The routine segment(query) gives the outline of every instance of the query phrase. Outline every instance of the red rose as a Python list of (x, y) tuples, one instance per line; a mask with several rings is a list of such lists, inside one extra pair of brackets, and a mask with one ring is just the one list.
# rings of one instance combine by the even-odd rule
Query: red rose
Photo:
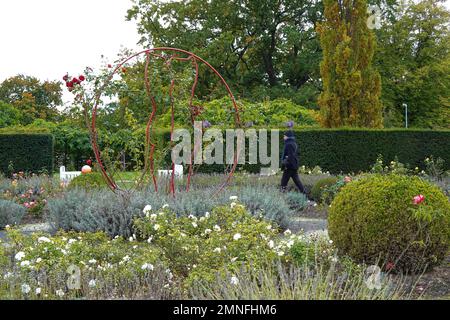
[(80, 75), (79, 78), (80, 81), (85, 81), (85, 77), (82, 75)]
[(69, 78), (70, 77), (66, 74), (63, 78), (63, 80), (67, 82)]
[(108, 68), (112, 68), (112, 65), (110, 64), (108, 64)]
[(73, 88), (74, 84), (71, 80), (70, 82), (66, 82), (66, 86), (69, 88)]
[(92, 164), (92, 160), (90, 159), (86, 161), (87, 165), (91, 166)]

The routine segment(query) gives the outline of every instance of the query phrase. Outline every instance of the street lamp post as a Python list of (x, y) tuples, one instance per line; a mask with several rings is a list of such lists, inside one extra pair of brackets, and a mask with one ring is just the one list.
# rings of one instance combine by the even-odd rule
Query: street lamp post
[(405, 103), (404, 102), (403, 106), (405, 109), (405, 127), (408, 128), (408, 105)]

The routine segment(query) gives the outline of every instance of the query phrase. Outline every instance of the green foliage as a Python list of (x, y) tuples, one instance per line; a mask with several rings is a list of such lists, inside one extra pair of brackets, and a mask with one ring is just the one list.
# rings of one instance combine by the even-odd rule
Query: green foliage
[(71, 180), (69, 184), (69, 190), (72, 189), (81, 188), (87, 190), (97, 189), (104, 188), (107, 186), (102, 174), (98, 172), (92, 172), (87, 174), (83, 174)]
[(321, 124), (326, 127), (339, 127), (346, 126), (378, 128), (382, 126), (382, 106), (379, 100), (381, 92), (381, 82), (380, 75), (371, 67), (375, 48), (375, 41), (373, 33), (367, 28), (367, 0), (344, 0), (340, 2), (333, 0), (324, 0), (324, 11), (325, 21), (318, 26), (323, 52), (323, 60), (321, 64), (321, 73), (323, 81), (323, 92), (319, 97), (318, 101), (321, 111)]
[[(320, 48), (314, 27), (320, 16), (321, 3), (299, 0), (265, 1), (228, 1), (225, 11), (222, 2), (218, 1), (209, 2), (193, 0), (170, 3), (138, 0), (128, 12), (128, 20), (136, 20), (142, 43), (146, 46), (157, 47), (176, 47), (194, 52), (216, 67), (240, 95), (259, 97), (263, 96), (282, 97), (298, 93), (302, 101), (312, 100), (311, 91), (315, 92), (319, 82), (319, 72)], [(202, 75), (199, 85), (199, 96), (217, 95), (219, 79), (210, 72)]]
[(377, 30), (378, 45), (374, 63), (382, 76), (382, 100), (385, 107), (385, 126), (405, 127), (405, 111), (404, 102), (408, 107), (408, 118), (409, 126), (420, 128), (450, 128), (449, 98), (450, 86), (450, 31), (448, 23), (450, 16), (450, 12), (444, 5), (442, 1), (424, 0), (418, 1), (406, 0), (403, 6), (399, 6), (390, 23), (383, 22), (381, 30)]
[(438, 180), (438, 181), (442, 181), (442, 180), (446, 173), (444, 169), (445, 165), (445, 161), (441, 158), (439, 156), (436, 160), (433, 156), (431, 156), (425, 159), (426, 170), (426, 173), (430, 176)]
[(58, 113), (57, 106), (62, 105), (62, 92), (61, 83), (57, 81), (52, 82), (48, 81), (42, 82), (38, 79), (30, 76), (19, 75), (7, 79), (0, 83), (0, 100), (12, 105), (23, 114), (20, 120), (20, 124), (30, 124), (36, 119), (56, 120)]
[(148, 211), (145, 218), (136, 220), (135, 225), (137, 232), (143, 239), (147, 239), (162, 251), (164, 258), (170, 261), (170, 267), (176, 274), (185, 277), (188, 284), (199, 279), (210, 281), (214, 280), (216, 273), (226, 270), (238, 270), (243, 264), (257, 267), (265, 262), (273, 259), (277, 255), (270, 243), (273, 243), (277, 230), (269, 223), (254, 217), (247, 212), (244, 207), (236, 203), (232, 203), (231, 206), (217, 207), (211, 213), (199, 218), (192, 216), (178, 218), (175, 213), (163, 209), (159, 211)]
[[(10, 230), (7, 235), (11, 241), (7, 247), (0, 251), (0, 271), (2, 275), (0, 279), (0, 299), (32, 299), (41, 300), (80, 299), (119, 299), (123, 298), (136, 299), (148, 298), (159, 299), (175, 299), (180, 297), (180, 291), (174, 287), (171, 273), (164, 264), (157, 249), (149, 244), (117, 238), (112, 240), (102, 233), (60, 233), (53, 237), (46, 234), (35, 234), (31, 236), (23, 236), (18, 230)], [(77, 269), (79, 273), (79, 283), (77, 279)]]
[(311, 198), (315, 200), (317, 202), (328, 202), (326, 201), (328, 200), (323, 198), (323, 194), (326, 188), (336, 184), (338, 182), (338, 178), (336, 177), (328, 177), (320, 180), (315, 183), (311, 190)]
[[(410, 173), (410, 171), (403, 163), (399, 162), (398, 157), (396, 156), (393, 161), (391, 161), (389, 165), (385, 165), (383, 160), (383, 156), (379, 155), (377, 158), (376, 162), (375, 162), (370, 170), (371, 173), (384, 174), (406, 174)], [(416, 173), (418, 172), (413, 172)]]
[[(445, 257), (450, 244), (450, 204), (447, 198), (439, 188), (417, 177), (411, 177), (403, 175), (369, 175), (351, 183), (344, 187), (334, 200), (329, 211), (329, 234), (341, 254), (346, 254), (357, 261), (373, 264), (381, 263), (383, 268), (409, 272), (417, 272), (426, 267), (431, 268), (439, 264)], [(425, 200), (421, 203), (414, 202), (414, 197), (423, 195)]]
[[(318, 115), (315, 111), (307, 109), (302, 106), (295, 104), (291, 100), (278, 98), (280, 99), (268, 100), (260, 102), (252, 102), (245, 100), (239, 100), (238, 105), (240, 114), (240, 118), (243, 125), (262, 126), (279, 127), (284, 126), (286, 122), (293, 121), (298, 126), (318, 126)], [(207, 120), (214, 126), (224, 127), (228, 125), (234, 125), (234, 114), (232, 110), (233, 106), (228, 96), (203, 103), (204, 111), (198, 120)], [(182, 114), (183, 107), (189, 103), (183, 101), (178, 104), (175, 113), (175, 125), (186, 125), (186, 120), (191, 121), (185, 109), (185, 114)], [(166, 127), (170, 127), (171, 115), (170, 110), (168, 110), (159, 120), (158, 124)]]
[(0, 229), (4, 229), (7, 225), (12, 226), (19, 224), (23, 217), (26, 213), (26, 209), (22, 206), (19, 205), (12, 201), (6, 200), (0, 200)]
[(0, 172), (7, 173), (8, 171), (8, 167), (11, 163), (16, 171), (34, 172), (35, 173), (45, 170), (51, 174), (53, 171), (53, 162), (54, 140), (52, 135), (46, 134), (4, 134), (0, 133)]
[(337, 181), (333, 184), (323, 186), (321, 197), (321, 202), (329, 206), (344, 185), (347, 183), (351, 182), (352, 178), (348, 176), (339, 176)]
[(0, 100), (0, 128), (17, 125), (21, 123), (20, 122), (22, 115), (20, 111), (15, 108), (11, 105), (4, 102)]

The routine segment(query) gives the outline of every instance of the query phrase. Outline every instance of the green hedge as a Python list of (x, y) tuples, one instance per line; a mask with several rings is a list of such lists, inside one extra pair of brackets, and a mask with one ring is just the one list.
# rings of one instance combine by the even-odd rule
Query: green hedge
[(54, 140), (53, 135), (47, 134), (0, 134), (0, 172), (7, 173), (9, 164), (12, 163), (15, 171), (34, 172), (36, 173), (45, 170), (50, 173), (52, 173), (54, 168), (53, 160), (54, 156)]
[[(303, 128), (294, 131), (299, 145), (300, 164), (309, 167), (318, 166), (333, 173), (368, 171), (375, 162), (378, 155), (382, 154), (385, 161), (391, 161), (397, 156), (400, 162), (424, 169), (424, 159), (432, 155), (436, 158), (441, 156), (445, 161), (445, 169), (450, 170), (450, 130), (443, 131), (391, 129), (379, 130), (357, 129), (319, 129)], [(86, 159), (94, 156), (90, 146), (88, 133), (84, 130), (72, 128), (69, 130), (63, 126), (52, 129), (55, 139), (55, 146), (54, 161), (59, 165), (74, 163), (73, 169), (79, 170)], [(133, 130), (127, 129), (111, 134), (100, 133), (100, 139), (99, 143), (102, 150), (107, 143), (115, 151), (126, 150), (126, 162), (132, 165), (136, 162), (135, 158), (138, 150), (143, 148), (145, 139), (145, 129)], [(170, 150), (169, 145), (170, 133), (169, 129), (156, 129), (154, 141), (159, 145), (155, 157), (163, 161), (157, 161), (158, 167), (163, 163), (170, 164)], [(33, 143), (26, 147), (15, 147), (24, 144), (17, 142), (13, 142), (14, 152), (4, 152), (0, 144), (0, 171), (4, 171), (10, 162), (4, 158), (32, 147)], [(225, 168), (222, 164), (209, 166), (203, 165), (198, 168), (198, 172), (223, 172)], [(246, 165), (240, 168), (249, 172), (260, 172), (260, 165)], [(282, 151), (282, 134), (285, 129), (280, 129), (280, 154)], [(48, 167), (49, 160), (41, 157)], [(25, 151), (25, 155), (39, 153), (33, 152)], [(44, 151), (47, 156), (53, 153)], [(19, 159), (27, 157), (20, 155)]]
[[(381, 154), (386, 161), (391, 161), (398, 157), (399, 162), (424, 169), (424, 159), (432, 155), (436, 158), (441, 156), (445, 161), (445, 169), (450, 170), (450, 131), (412, 130), (387, 130), (347, 129), (304, 129), (295, 131), (296, 139), (299, 146), (300, 164), (309, 167), (318, 166), (333, 173), (346, 173), (364, 171), (368, 171), (376, 161), (378, 155)], [(206, 172), (221, 171), (225, 167), (216, 165), (212, 166), (202, 166), (199, 171)], [(245, 165), (242, 169), (251, 172), (260, 172), (260, 165)], [(283, 142), (283, 131), (280, 130), (280, 153), (282, 152)]]
[(375, 161), (378, 155), (382, 153), (384, 160), (391, 161), (397, 156), (400, 162), (407, 164), (413, 167), (417, 166), (423, 169), (424, 165), (424, 159), (432, 154), (435, 158), (440, 157), (445, 160), (446, 170), (450, 169), (450, 131), (412, 130), (369, 130), (344, 129), (340, 130), (313, 130), (297, 131), (296, 135), (300, 150), (301, 164), (309, 166), (318, 165), (334, 173), (343, 172), (350, 172), (367, 171)]

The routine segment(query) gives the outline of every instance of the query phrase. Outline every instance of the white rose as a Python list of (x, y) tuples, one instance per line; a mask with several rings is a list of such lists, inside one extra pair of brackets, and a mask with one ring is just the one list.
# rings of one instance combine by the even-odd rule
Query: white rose
[(22, 284), (21, 288), (22, 292), (22, 293), (27, 294), (31, 291), (31, 287), (27, 284)]
[(15, 255), (15, 259), (19, 261), (20, 261), (25, 257), (25, 253), (23, 252), (19, 252)]
[(239, 284), (239, 280), (236, 276), (232, 276), (230, 280), (230, 283), (233, 285), (237, 285)]
[(152, 209), (152, 206), (150, 205), (146, 205), (143, 210), (144, 215), (145, 214), (149, 213)]

